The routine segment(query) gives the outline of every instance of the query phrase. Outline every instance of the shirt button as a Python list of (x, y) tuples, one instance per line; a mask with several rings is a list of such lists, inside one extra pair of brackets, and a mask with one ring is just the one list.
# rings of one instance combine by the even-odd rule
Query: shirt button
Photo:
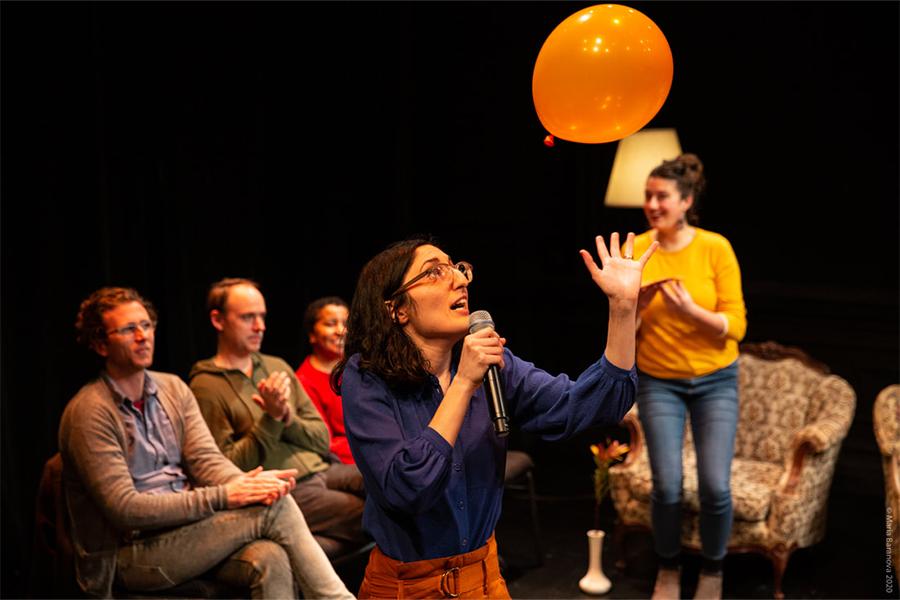
[(461, 471), (461, 467), (462, 467), (461, 463), (454, 463), (453, 466), (454, 470), (458, 472)]
[(464, 547), (468, 545), (468, 540), (467, 538), (463, 538), (460, 545)]
[(465, 509), (464, 508), (464, 503), (461, 499), (459, 502), (458, 500), (458, 508), (461, 510)]

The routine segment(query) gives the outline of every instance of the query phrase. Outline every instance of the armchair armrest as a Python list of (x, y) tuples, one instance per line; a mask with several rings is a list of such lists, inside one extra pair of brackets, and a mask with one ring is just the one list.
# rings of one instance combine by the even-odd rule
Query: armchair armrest
[(833, 422), (833, 420), (824, 419), (808, 424), (795, 433), (791, 444), (792, 454), (798, 453), (802, 447), (809, 447), (807, 453), (821, 452), (829, 448), (842, 441), (846, 434), (846, 429), (840, 433), (840, 424)]
[(800, 547), (806, 547), (821, 539), (824, 534), (827, 502), (835, 465), (840, 449), (840, 444), (834, 445), (822, 452), (817, 452), (808, 444), (796, 445), (786, 458), (786, 471), (774, 490), (767, 524), (773, 538), (789, 547), (793, 545)]
[(888, 457), (900, 453), (900, 385), (893, 384), (886, 387), (879, 393), (873, 406), (873, 423), (875, 436), (882, 455)]
[(795, 436), (795, 444), (793, 444), (789, 460), (790, 464), (786, 479), (780, 489), (780, 493), (788, 495), (792, 495), (796, 494), (798, 484), (800, 483), (804, 465), (807, 461), (809, 456), (817, 452), (812, 444), (803, 439), (798, 440)]
[(855, 393), (848, 383), (840, 377), (830, 375), (825, 377), (813, 392), (811, 399), (814, 405), (819, 407), (818, 414), (812, 422), (808, 423), (796, 433), (791, 445), (795, 450), (805, 444), (810, 445), (815, 452), (823, 452), (841, 442), (848, 432), (855, 411), (856, 397)]
[(822, 539), (824, 535), (828, 495), (842, 440), (846, 435), (855, 411), (856, 396), (853, 390), (845, 380), (833, 375), (827, 375), (811, 390), (808, 414), (812, 420), (793, 435), (790, 451), (786, 457), (785, 473), (774, 491), (771, 508), (767, 521), (772, 537), (787, 546), (806, 547)]
[(643, 438), (643, 431), (637, 413), (636, 405), (628, 412), (622, 420), (619, 425), (627, 429), (629, 433), (629, 445), (630, 449), (623, 462), (622, 467), (626, 468), (636, 461), (640, 455), (644, 443)]
[(786, 474), (779, 487), (778, 494), (790, 496), (802, 493), (798, 488), (809, 472), (833, 461), (826, 457), (836, 453), (850, 426), (855, 410), (856, 396), (851, 386), (843, 379), (834, 375), (826, 375), (811, 394), (811, 405), (819, 408), (814, 421), (808, 423), (794, 434), (786, 466)]

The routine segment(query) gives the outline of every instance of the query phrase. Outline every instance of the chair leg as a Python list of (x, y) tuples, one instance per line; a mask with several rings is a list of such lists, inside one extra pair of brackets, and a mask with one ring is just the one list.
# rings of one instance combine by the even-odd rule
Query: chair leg
[(781, 600), (785, 597), (782, 588), (782, 583), (783, 577), (792, 549), (789, 549), (782, 544), (779, 544), (769, 551), (769, 557), (773, 564), (774, 578), (774, 595), (777, 600)]
[(526, 474), (530, 504), (536, 561), (536, 566), (543, 566), (543, 553), (542, 549), (540, 528), (538, 516), (536, 496), (534, 482), (531, 469)]

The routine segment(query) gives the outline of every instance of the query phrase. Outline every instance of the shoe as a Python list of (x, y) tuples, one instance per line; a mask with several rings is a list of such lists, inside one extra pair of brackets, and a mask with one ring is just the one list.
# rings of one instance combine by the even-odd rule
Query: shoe
[(709, 574), (701, 572), (696, 589), (694, 600), (721, 600), (722, 596), (722, 587), (723, 577), (721, 572), (714, 574)]
[(680, 583), (681, 569), (669, 569), (659, 568), (651, 600), (680, 600)]

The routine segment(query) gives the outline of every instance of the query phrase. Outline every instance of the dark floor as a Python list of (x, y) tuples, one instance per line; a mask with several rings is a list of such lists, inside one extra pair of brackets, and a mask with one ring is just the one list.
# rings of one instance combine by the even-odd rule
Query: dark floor
[[(796, 551), (791, 557), (783, 582), (785, 598), (881, 598), (898, 597), (885, 593), (884, 514), (879, 465), (868, 457), (858, 465), (850, 455), (839, 464), (829, 503), (829, 523), (825, 541), (816, 546)], [(538, 461), (536, 476), (539, 498), (538, 506), (542, 535), (544, 566), (535, 567), (528, 502), (509, 495), (505, 499), (503, 515), (497, 529), (497, 538), (509, 590), (513, 598), (591, 598), (579, 590), (578, 583), (588, 568), (588, 546), (586, 531), (593, 526), (593, 504), (589, 476), (580, 475)], [(608, 534), (603, 550), (603, 570), (613, 585), (605, 598), (649, 598), (655, 574), (655, 560), (650, 533), (632, 532), (626, 537), (624, 549), (626, 567), (620, 571), (615, 565), (619, 554)], [(774, 598), (772, 565), (763, 556), (749, 555), (728, 555), (724, 563), (724, 597), (729, 598)], [(685, 556), (682, 583), (683, 596), (691, 599), (699, 570), (699, 557)], [(338, 570), (351, 590), (357, 591), (362, 575), (364, 560)], [(613, 507), (607, 502), (600, 514), (601, 528), (611, 534), (615, 518)]]

